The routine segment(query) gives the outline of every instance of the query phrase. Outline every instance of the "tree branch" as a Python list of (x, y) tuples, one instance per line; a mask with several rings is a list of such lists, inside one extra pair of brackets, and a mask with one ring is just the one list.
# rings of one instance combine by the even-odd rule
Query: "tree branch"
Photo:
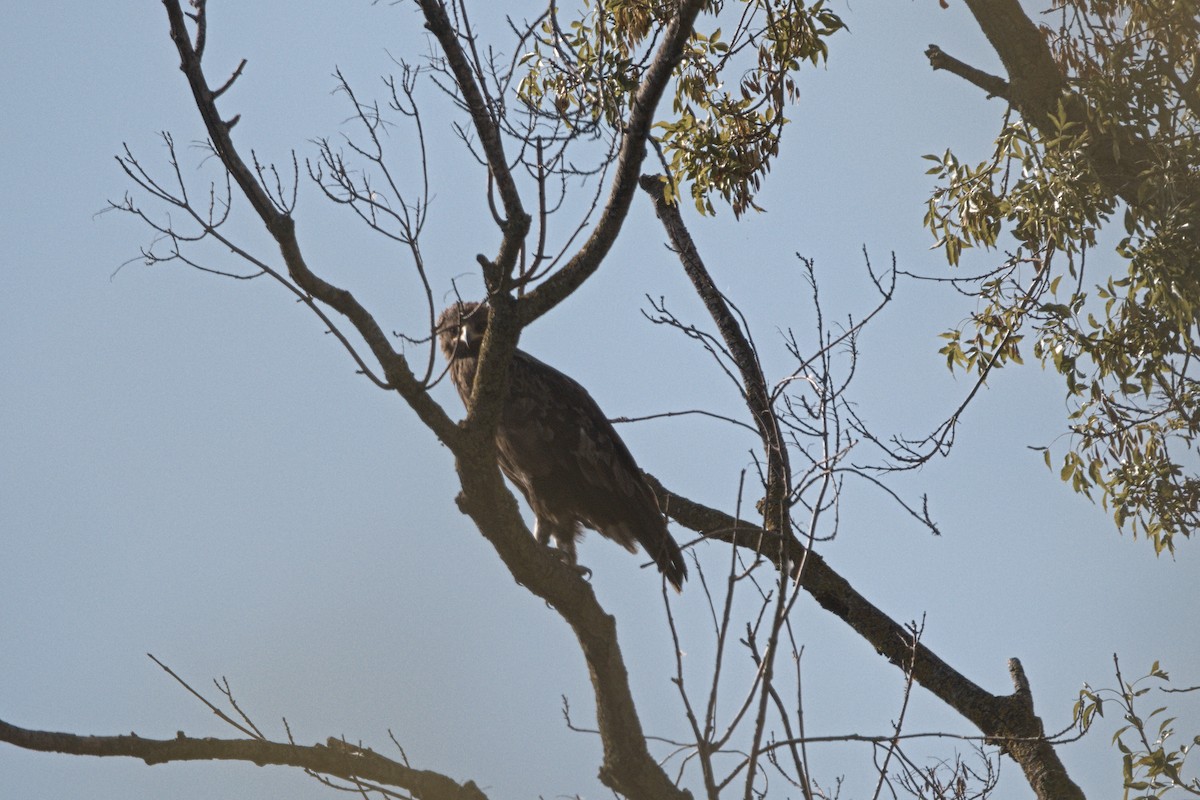
[[(666, 491), (656, 479), (647, 476), (669, 515), (693, 530), (768, 557), (827, 609), (847, 623), (890, 661), (977, 726), (1018, 761), (1039, 798), (1083, 798), (1045, 737), (1041, 720), (1035, 715), (1028, 683), (1016, 658), (1009, 662), (1016, 691), (1010, 696), (993, 696), (953, 669), (918, 640), (912, 631), (896, 623), (862, 596), (815, 553), (802, 545), (792, 534), (786, 505), (782, 510), (784, 525), (773, 528), (768, 517), (765, 531)], [(770, 430), (777, 422), (770, 396), (759, 395), (755, 384), (765, 387), (756, 356), (709, 277), (677, 207), (666, 202), (661, 178), (646, 176), (641, 185), (654, 199), (656, 210), (697, 291), (713, 315), (743, 376), (747, 401), (766, 442), (771, 442)]]
[[(498, 469), (491, 436), (505, 372), (519, 333), (514, 301), (502, 294), (493, 296), (491, 316), (467, 423), (461, 430), (429, 396), (371, 316), (350, 292), (329, 284), (310, 271), (301, 253), (291, 216), (277, 208), (233, 147), (227, 124), (219, 117), (197, 54), (189, 39), (178, 0), (164, 0), (181, 64), (219, 157), (278, 243), (292, 277), (298, 285), (351, 320), (383, 366), (385, 376), (421, 418), (454, 451), (463, 490), (458, 502), (498, 553), (516, 580), (559, 611), (577, 636), (591, 672), (604, 751), (601, 781), (630, 798), (685, 798), (691, 795), (676, 788), (649, 754), (633, 701), (616, 634), (615, 620), (601, 608), (590, 587), (578, 573), (536, 542), (523, 524), (513, 495), (505, 488)], [(636, 177), (639, 161), (629, 153), (643, 152), (650, 116), (703, 1), (690, 0), (690, 12), (674, 20), (673, 49), (663, 49), (643, 87), (634, 117), (639, 121), (627, 138), (622, 158), (624, 172)], [(629, 180), (621, 202), (610, 201), (599, 239), (608, 241), (600, 252), (594, 243), (584, 247), (592, 272), (622, 223), (636, 180)], [(481, 138), (486, 140), (496, 131), (481, 94), (469, 97), (475, 79), (452, 65)], [(422, 7), (449, 60), (464, 56), (458, 41), (443, 28), (445, 7), (435, 0), (421, 0)], [(513, 189), (501, 189), (511, 226), (521, 207)], [(498, 140), (488, 143), (490, 164), (504, 164)], [(564, 286), (560, 300), (583, 280)], [(204, 26), (202, 4), (197, 25)], [(494, 178), (501, 180), (501, 170), (493, 168)], [(485, 274), (493, 266), (484, 262)]]
[(495, 262), (481, 261), (489, 294), (507, 290), (506, 280), (512, 273), (531, 223), (531, 216), (524, 210), (517, 187), (505, 156), (500, 128), (488, 100), (476, 79), (469, 60), (460, 41), (461, 33), (452, 25), (442, 0), (417, 0), (425, 16), (427, 29), (435, 36), (446, 58), (480, 141), (491, 176), (499, 192), (506, 217), (502, 224), (504, 235)]
[(367, 749), (352, 746), (338, 739), (329, 738), (326, 745), (303, 746), (251, 739), (231, 740), (187, 737), (181, 731), (173, 740), (144, 739), (135, 734), (112, 736), (83, 736), (70, 733), (28, 730), (0, 720), (0, 740), (28, 750), (103, 757), (116, 756), (139, 758), (149, 765), (181, 761), (214, 760), (243, 761), (261, 766), (270, 765), (290, 766), (345, 779), (360, 779), (401, 788), (421, 800), (486, 800), (486, 795), (471, 781), (461, 784), (448, 777), (432, 771), (412, 769)]
[(973, 67), (945, 53), (936, 44), (930, 44), (925, 53), (933, 70), (945, 70), (962, 78), (986, 91), (989, 97), (998, 97), (1011, 101), (1008, 82), (999, 77)]
[(533, 538), (520, 517), (514, 497), (505, 487), (494, 460), (460, 458), (457, 465), (463, 489), (458, 502), (493, 546), (517, 582), (554, 608), (572, 628), (587, 662), (595, 697), (597, 720), (605, 758), (598, 775), (603, 783), (618, 793), (634, 800), (691, 799), (690, 793), (675, 786), (647, 749), (646, 740), (635, 706), (617, 636), (616, 621), (600, 605), (590, 584), (573, 568)]
[(690, 38), (695, 20), (708, 0), (681, 0), (677, 13), (664, 31), (657, 53), (645, 71), (633, 100), (632, 110), (626, 122), (608, 199), (589, 237), (579, 250), (562, 268), (522, 299), (520, 317), (524, 326), (548, 311), (572, 293), (596, 271), (616, 240), (632, 202), (658, 104)]
[(488, 328), (482, 347), (466, 425), (466, 438), (456, 465), (463, 489), (458, 502), (495, 549), (516, 580), (553, 607), (573, 629), (590, 670), (604, 755), (599, 778), (614, 791), (632, 798), (689, 797), (688, 793), (677, 788), (648, 752), (617, 637), (615, 619), (600, 606), (590, 586), (576, 572), (537, 545), (522, 522), (512, 494), (505, 489), (496, 466), (492, 435), (504, 385), (504, 376), (521, 328), (565, 298), (596, 270), (618, 234), (631, 203), (655, 108), (690, 36), (692, 23), (703, 2), (689, 0), (670, 25), (656, 56), (643, 78), (624, 135), (608, 200), (589, 239), (557, 274), (516, 302), (503, 293), (492, 293)]
[(966, 0), (966, 3), (986, 37), (999, 56), (1008, 74), (1012, 103), (1036, 125), (1043, 125), (1050, 114), (1054, 113), (1066, 87), (1065, 82), (1040, 30), (1024, 11), (1017, 0)]
[[(1116, 126), (1102, 127), (1090, 118), (1085, 102), (1077, 95), (1071, 92), (1042, 32), (1023, 10), (1018, 0), (965, 0), (977, 23), (1000, 58), (1008, 75), (1008, 91), (1004, 95), (1029, 123), (1049, 140), (1061, 133), (1051, 121), (1052, 114), (1056, 117), (1060, 103), (1068, 121), (1077, 125), (1088, 134), (1087, 155), (1098, 177), (1107, 190), (1136, 208), (1144, 204), (1142, 172), (1152, 162), (1150, 148), (1135, 132)], [(932, 44), (926, 52), (934, 69), (944, 68), (970, 80), (969, 76), (948, 66), (950, 57)], [(967, 66), (972, 73), (985, 74)], [(994, 94), (987, 85), (981, 87)]]
[(820, 557), (791, 537), (767, 531), (669, 491), (652, 475), (646, 475), (661, 504), (677, 522), (709, 539), (723, 541), (775, 560), (776, 566), (787, 571), (820, 605), (851, 627), (892, 664), (904, 670), (910, 669), (913, 679), (979, 728), (993, 743), (1002, 747), (1022, 768), (1031, 787), (1041, 800), (1083, 800), (1083, 792), (1070, 779), (1054, 748), (1046, 738), (1042, 722), (1035, 714), (1029, 683), (1017, 658), (1008, 662), (1015, 689), (1012, 695), (1000, 696), (990, 694), (950, 666), (911, 633), (872, 604)]
[(715, 323), (741, 376), (747, 405), (759, 433), (768, 462), (766, 493), (763, 514), (767, 529), (776, 532), (790, 530), (788, 505), (790, 465), (786, 448), (758, 357), (750, 340), (709, 274), (692, 239), (683, 222), (678, 205), (666, 201), (664, 176), (647, 175), (640, 178), (640, 186), (648, 194), (688, 277)]
[[(716, 325), (740, 374), (745, 402), (758, 430), (767, 462), (764, 499), (761, 510), (766, 530), (791, 537), (790, 513), (791, 473), (788, 453), (762, 368), (749, 334), (738, 321), (728, 301), (717, 288), (683, 222), (678, 206), (666, 201), (664, 176), (645, 175), (639, 181), (641, 188), (651, 196), (656, 212), (696, 291)], [(774, 673), (774, 663), (780, 629), (786, 617), (788, 587), (786, 578), (781, 578), (769, 642), (761, 661), (761, 694), (751, 750), (747, 759), (746, 782), (746, 797), (750, 797), (758, 766), (758, 758)]]
[[(313, 273), (305, 261), (295, 234), (295, 225), (292, 216), (278, 208), (234, 147), (230, 134), (231, 125), (222, 119), (216, 107), (214, 94), (202, 69), (200, 54), (191, 42), (179, 0), (163, 0), (170, 25), (170, 35), (180, 56), (180, 69), (184, 72), (215, 152), (278, 244), (291, 277), (300, 288), (346, 317), (362, 337), (380, 364), (388, 383), (399, 392), (427, 426), (453, 450), (459, 437), (458, 428), (441, 407), (429, 397), (423, 384), (416, 379), (404, 356), (393, 349), (388, 338), (373, 317), (350, 292), (327, 282)], [(195, 15), (198, 32), (206, 29), (205, 8), (201, 2)]]

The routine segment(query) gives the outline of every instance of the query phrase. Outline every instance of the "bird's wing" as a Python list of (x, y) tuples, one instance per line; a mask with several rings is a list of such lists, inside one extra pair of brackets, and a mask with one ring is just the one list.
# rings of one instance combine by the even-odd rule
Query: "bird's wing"
[(641, 543), (678, 590), (687, 573), (679, 547), (670, 536), (656, 499), (623, 441), (589, 393), (578, 382), (518, 349), (509, 367), (508, 395), (496, 434), (501, 466), (513, 482), (522, 487), (530, 503), (578, 519), (634, 553)]
[[(503, 423), (506, 429), (522, 432), (521, 455), (537, 465), (541, 474), (567, 469), (596, 490), (627, 498), (637, 495), (642, 482), (636, 463), (627, 448), (590, 394), (572, 378), (519, 350), (510, 365), (509, 396), (506, 403)], [(538, 460), (535, 448), (542, 453), (544, 460)]]

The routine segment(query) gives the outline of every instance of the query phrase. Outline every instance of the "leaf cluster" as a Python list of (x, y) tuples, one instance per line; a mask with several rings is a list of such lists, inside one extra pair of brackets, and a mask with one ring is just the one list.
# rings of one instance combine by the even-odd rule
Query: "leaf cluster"
[(1160, 705), (1147, 714), (1137, 707), (1151, 691), (1166, 692), (1188, 692), (1196, 689), (1171, 689), (1169, 674), (1155, 660), (1146, 675), (1132, 681), (1125, 681), (1121, 673), (1119, 662), (1114, 655), (1117, 686), (1094, 690), (1085, 684), (1074, 707), (1076, 723), (1085, 731), (1104, 714), (1105, 707), (1116, 706), (1121, 713), (1123, 724), (1112, 734), (1112, 743), (1122, 753), (1122, 776), (1125, 800), (1155, 800), (1181, 794), (1200, 795), (1200, 779), (1184, 777), (1186, 760), (1195, 746), (1200, 744), (1200, 734), (1183, 744), (1177, 745), (1170, 741), (1176, 734), (1177, 717), (1171, 715), (1168, 706)]
[[(1194, 3), (1058, 0), (1058, 24), (1040, 29), (1066, 81), (1064, 95), (1047, 118), (1006, 116), (991, 159), (974, 165), (964, 164), (951, 152), (928, 156), (936, 183), (924, 221), (952, 266), (968, 248), (996, 249), (1004, 231), (1018, 242), (1001, 267), (974, 281), (972, 293), (981, 305), (962, 326), (943, 335), (948, 341), (941, 351), (951, 369), (980, 370), (1020, 361), (1019, 343), (1030, 332), (1034, 357), (1063, 376), (1069, 404), (1070, 444), (1058, 472), (1076, 491), (1092, 497), (1095, 490), (1118, 526), (1150, 540), (1158, 552), (1173, 552), (1176, 533), (1187, 536), (1200, 520), (1200, 483), (1195, 462), (1200, 450), (1200, 385), (1197, 369), (1200, 304), (1200, 73), (1196, 65), (1200, 34)], [(1104, 257), (1098, 283), (1085, 280), (1089, 252)], [(1120, 240), (1106, 253), (1097, 242), (1107, 228)]]
[[(758, 207), (753, 200), (777, 153), (787, 119), (784, 109), (799, 98), (796, 74), (806, 64), (821, 64), (828, 56), (827, 38), (845, 27), (840, 17), (821, 0), (809, 5), (793, 0), (740, 0), (731, 3), (711, 2), (706, 10), (712, 28), (694, 29), (675, 69), (671, 113), (655, 122), (653, 140), (670, 172), (669, 193), (673, 200), (685, 183), (699, 212), (713, 215), (717, 198), (730, 206), (736, 216)], [(662, 24), (674, 13), (674, 4), (647, 0), (589, 0), (583, 4), (578, 18), (564, 25), (552, 6), (520, 61), (527, 71), (518, 88), (519, 98), (536, 113), (557, 119), (569, 128), (583, 130), (603, 126), (619, 131), (636, 100), (635, 91)], [(729, 81), (729, 74), (742, 75), (736, 82)], [(721, 27), (724, 16), (734, 25)]]

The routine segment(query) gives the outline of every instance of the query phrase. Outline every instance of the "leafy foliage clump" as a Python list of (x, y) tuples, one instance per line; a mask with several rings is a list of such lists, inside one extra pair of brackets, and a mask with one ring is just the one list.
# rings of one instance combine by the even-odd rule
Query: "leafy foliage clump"
[[(693, 30), (676, 68), (670, 116), (656, 121), (654, 142), (671, 173), (669, 188), (672, 199), (685, 183), (699, 212), (715, 214), (714, 197), (729, 205), (737, 216), (758, 207), (753, 200), (779, 151), (781, 134), (788, 121), (784, 109), (799, 98), (795, 75), (806, 64), (821, 64), (828, 56), (827, 38), (844, 27), (842, 20), (821, 0), (809, 5), (793, 0), (739, 0), (730, 11), (731, 29), (720, 26), (727, 2), (711, 2), (707, 12), (714, 26), (707, 32)], [(571, 130), (594, 130), (599, 126), (618, 131), (636, 98), (634, 93), (650, 60), (657, 38), (673, 13), (675, 4), (650, 0), (585, 1), (579, 18), (565, 24), (552, 12), (547, 14), (522, 61), (527, 71), (517, 94), (535, 113), (551, 116)], [(727, 86), (727, 75), (741, 74), (735, 85)]]
[[(942, 352), (951, 368), (985, 371), (1021, 361), (1020, 346), (1028, 336), (1034, 357), (1063, 376), (1069, 401), (1070, 447), (1061, 460), (1060, 476), (1089, 498), (1096, 491), (1118, 526), (1149, 539), (1158, 552), (1173, 552), (1176, 533), (1188, 536), (1200, 520), (1200, 376), (1197, 368), (1200, 310), (1200, 30), (1192, 4), (1058, 0), (1058, 25), (1040, 29), (1065, 79), (1063, 95), (1053, 113), (1005, 118), (992, 159), (971, 167), (951, 153), (929, 157), (937, 183), (924, 221), (952, 266), (968, 248), (997, 249), (1004, 231), (1017, 240), (1002, 265), (976, 281), (973, 291), (981, 304), (965, 326), (947, 333)], [(1093, 264), (1102, 255), (1100, 279), (1087, 280), (1089, 255)]]
[(1180, 689), (1171, 687), (1169, 674), (1155, 660), (1146, 675), (1128, 682), (1122, 676), (1119, 662), (1114, 655), (1115, 675), (1118, 686), (1098, 689), (1085, 685), (1074, 707), (1074, 717), (1081, 731), (1086, 731), (1104, 714), (1105, 708), (1115, 706), (1120, 711), (1123, 724), (1112, 734), (1112, 742), (1122, 754), (1122, 781), (1125, 800), (1152, 800), (1185, 795), (1200, 795), (1200, 778), (1190, 778), (1185, 775), (1189, 755), (1200, 742), (1200, 734), (1180, 744), (1177, 729), (1178, 717), (1172, 716), (1167, 706), (1161, 705), (1146, 713), (1144, 705), (1150, 692), (1196, 692), (1200, 687)]

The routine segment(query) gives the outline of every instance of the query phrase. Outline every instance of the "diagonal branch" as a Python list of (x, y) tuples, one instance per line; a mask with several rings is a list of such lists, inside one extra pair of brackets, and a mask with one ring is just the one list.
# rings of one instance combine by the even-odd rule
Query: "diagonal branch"
[(259, 765), (291, 766), (345, 779), (360, 779), (399, 788), (422, 800), (486, 800), (486, 795), (471, 781), (461, 784), (442, 774), (426, 770), (413, 769), (366, 749), (353, 746), (332, 737), (325, 745), (303, 746), (252, 739), (231, 740), (187, 737), (181, 731), (174, 739), (164, 740), (142, 738), (135, 734), (112, 736), (86, 736), (69, 733), (25, 729), (0, 720), (0, 740), (28, 750), (103, 757), (120, 756), (138, 758), (150, 765), (170, 762), (208, 760), (242, 761)]
[(945, 70), (964, 79), (987, 92), (989, 97), (999, 97), (1006, 100), (1011, 100), (1009, 83), (1001, 78), (974, 67), (944, 52), (936, 45), (930, 44), (925, 53), (933, 70)]
[(1084, 794), (1072, 781), (1054, 749), (1045, 736), (1043, 724), (1035, 712), (1029, 684), (1018, 659), (1010, 659), (1009, 666), (1015, 690), (1010, 696), (992, 695), (950, 666), (906, 629), (872, 604), (818, 555), (804, 547), (795, 538), (767, 531), (671, 492), (652, 476), (646, 476), (664, 508), (669, 508), (672, 519), (710, 539), (720, 540), (772, 558), (780, 554), (776, 565), (791, 571), (794, 578), (821, 606), (842, 620), (894, 665), (911, 672), (913, 679), (980, 729), (992, 742), (1000, 745), (1020, 765), (1039, 799), (1083, 800)]
[(966, 0), (968, 7), (991, 45), (998, 55), (1008, 75), (1011, 92), (1010, 101), (1036, 125), (1042, 125), (1055, 110), (1066, 89), (1065, 83), (1041, 32), (1021, 7), (1018, 0)]
[[(1083, 798), (1045, 736), (1041, 721), (1035, 714), (1030, 689), (1019, 662), (1012, 658), (1010, 667), (1016, 691), (1007, 697), (990, 694), (950, 666), (918, 640), (914, 632), (896, 623), (860, 594), (817, 555), (792, 536), (790, 524), (773, 527), (769, 516), (764, 530), (666, 491), (655, 478), (647, 476), (663, 507), (681, 524), (704, 535), (766, 556), (823, 606), (843, 620), (888, 660), (972, 722), (1016, 759), (1039, 798)], [(763, 379), (751, 343), (745, 338), (722, 297), (710, 280), (677, 207), (666, 202), (661, 178), (643, 177), (642, 186), (653, 197), (658, 214), (694, 285), (722, 331), (734, 359), (742, 371), (747, 401), (766, 444), (776, 440), (770, 437), (776, 419), (769, 395), (755, 387)], [(768, 498), (773, 489), (768, 479)], [(787, 515), (786, 505), (779, 513)]]
[(417, 0), (425, 17), (427, 28), (437, 40), (445, 56), (481, 144), (491, 178), (499, 192), (506, 217), (502, 223), (504, 234), (495, 262), (480, 259), (489, 293), (506, 290), (506, 279), (512, 274), (531, 223), (531, 217), (524, 209), (517, 187), (505, 156), (499, 123), (493, 113), (492, 105), (476, 78), (476, 73), (461, 43), (461, 34), (452, 23), (442, 0)]
[(657, 52), (645, 71), (633, 99), (632, 109), (624, 127), (621, 144), (608, 198), (589, 237), (576, 254), (557, 272), (522, 299), (520, 319), (523, 325), (537, 319), (575, 291), (596, 271), (616, 240), (632, 202), (658, 104), (691, 36), (695, 19), (708, 0), (681, 0), (675, 16), (665, 28)]
[[(311, 271), (304, 258), (296, 235), (293, 217), (276, 206), (251, 169), (236, 150), (230, 135), (231, 124), (222, 119), (216, 107), (216, 97), (202, 69), (200, 53), (190, 39), (179, 0), (163, 0), (170, 25), (170, 35), (180, 56), (180, 68), (184, 73), (216, 153), (279, 246), (290, 275), (301, 289), (347, 318), (364, 340), (381, 366), (387, 382), (399, 392), (427, 426), (453, 450), (459, 437), (458, 428), (442, 408), (429, 397), (423, 385), (414, 375), (405, 357), (394, 349), (381, 327), (351, 292), (327, 282)], [(195, 16), (198, 31), (205, 31), (205, 5), (199, 2)]]
[(790, 531), (788, 505), (790, 468), (788, 455), (760, 362), (751, 341), (709, 274), (692, 239), (683, 222), (678, 205), (667, 201), (664, 190), (666, 185), (664, 177), (647, 175), (640, 179), (640, 187), (651, 196), (655, 209), (682, 264), (685, 271), (721, 334), (729, 353), (741, 376), (746, 403), (759, 433), (768, 462), (766, 493), (763, 515), (768, 531)]
[(599, 775), (602, 782), (618, 793), (634, 800), (684, 800), (692, 795), (675, 786), (659, 764), (651, 757), (632, 695), (614, 618), (600, 605), (590, 584), (573, 568), (535, 540), (522, 522), (515, 500), (502, 481), (494, 460), (460, 458), (457, 465), (464, 492), (457, 498), (461, 509), (469, 515), (497, 552), (517, 582), (555, 609), (572, 628), (587, 663), (596, 703), (596, 715), (605, 757)]
[[(732, 360), (740, 373), (744, 399), (758, 430), (767, 462), (764, 502), (761, 509), (766, 529), (792, 540), (790, 520), (791, 471), (787, 449), (759, 359), (748, 332), (738, 320), (730, 303), (716, 287), (682, 219), (678, 206), (668, 201), (665, 194), (665, 179), (661, 176), (643, 176), (639, 181), (641, 188), (651, 196), (656, 212), (696, 291), (719, 330)], [(788, 597), (789, 583), (785, 576), (781, 576), (768, 644), (760, 660), (761, 688), (751, 750), (747, 760), (745, 783), (747, 799), (752, 796), (769, 699), (771, 695), (778, 638), (789, 607)]]

